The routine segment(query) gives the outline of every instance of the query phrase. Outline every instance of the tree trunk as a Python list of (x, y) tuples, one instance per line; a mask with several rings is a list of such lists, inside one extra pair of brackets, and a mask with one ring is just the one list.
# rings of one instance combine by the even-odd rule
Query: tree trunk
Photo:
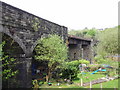
[(48, 75), (46, 75), (46, 82), (48, 82)]
[(51, 72), (52, 71), (48, 70), (48, 75), (46, 75), (46, 82), (50, 82), (49, 81), (51, 77)]

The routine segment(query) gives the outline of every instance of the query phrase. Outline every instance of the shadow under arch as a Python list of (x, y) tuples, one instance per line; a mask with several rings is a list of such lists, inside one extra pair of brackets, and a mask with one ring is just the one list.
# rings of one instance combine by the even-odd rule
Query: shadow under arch
[(11, 34), (7, 32), (0, 32), (1, 33), (2, 33), (2, 41), (5, 41), (3, 39), (5, 36), (9, 37), (15, 41), (13, 42), (15, 42), (20, 46), (24, 53), (26, 52), (26, 48), (21, 39), (16, 35), (12, 36)]
[[(8, 35), (4, 33), (2, 33), (2, 41), (5, 41), (5, 46), (4, 44), (2, 51), (3, 49), (4, 55), (3, 56), (7, 55), (11, 58), (12, 58), (16, 59), (15, 63), (16, 63), (12, 70), (18, 70), (18, 74), (17, 74), (13, 77), (12, 77), (6, 81), (2, 83), (3, 87), (4, 89), (4, 87), (7, 88), (7, 87), (10, 88), (18, 88), (22, 86), (22, 84), (20, 84), (25, 82), (22, 82), (22, 81), (24, 77), (22, 74), (25, 74), (26, 76), (26, 72), (24, 72), (25, 67), (24, 69), (23, 65), (27, 63), (24, 63), (25, 59), (26, 61), (25, 54), (25, 53), (23, 49), (17, 41), (16, 40), (18, 39), (15, 39), (9, 35)], [(13, 64), (14, 66), (14, 63)]]
[[(17, 54), (25, 54), (24, 49), (21, 45), (20, 47), (21, 43), (20, 45), (21, 42), (18, 43), (16, 40), (18, 39), (15, 39), (9, 35), (8, 35), (4, 33), (2, 33), (2, 42), (6, 41), (5, 42), (5, 44), (3, 48), (3, 51), (7, 54), (11, 55), (11, 53)], [(6, 52), (9, 51), (10, 53)]]

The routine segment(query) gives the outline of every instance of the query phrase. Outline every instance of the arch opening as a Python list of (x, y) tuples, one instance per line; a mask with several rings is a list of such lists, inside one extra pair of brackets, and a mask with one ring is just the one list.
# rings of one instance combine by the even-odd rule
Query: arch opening
[[(2, 42), (5, 42), (5, 44), (2, 48), (3, 53), (4, 53), (3, 57), (8, 56), (9, 57), (8, 60), (11, 58), (14, 58), (15, 60), (15, 61), (7, 65), (8, 68), (8, 66), (11, 67), (12, 72), (13, 71), (17, 71), (18, 73), (14, 76), (13, 76), (6, 80), (2, 80), (2, 85), (4, 89), (4, 87), (7, 88), (18, 88), (20, 84), (21, 80), (22, 77), (20, 73), (22, 73), (22, 69), (21, 69), (23, 64), (21, 63), (24, 59), (25, 54), (23, 50), (19, 44), (13, 39), (8, 35), (4, 33), (2, 33)], [(2, 65), (3, 64), (6, 62), (2, 61)], [(3, 68), (4, 71), (6, 68)]]

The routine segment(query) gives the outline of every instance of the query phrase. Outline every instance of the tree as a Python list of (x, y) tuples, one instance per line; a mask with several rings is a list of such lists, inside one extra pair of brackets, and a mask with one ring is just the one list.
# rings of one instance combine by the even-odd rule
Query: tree
[(98, 31), (97, 29), (92, 29), (85, 31), (88, 32), (84, 35), (86, 36), (84, 37), (95, 38), (96, 35)]
[(116, 28), (110, 28), (106, 29), (103, 31), (100, 32), (102, 33), (99, 33), (97, 39), (98, 37), (99, 42), (97, 46), (97, 54), (100, 55), (105, 56), (118, 54), (118, 27), (114, 27)]
[(49, 37), (40, 39), (39, 41), (38, 39), (38, 44), (35, 49), (35, 54), (36, 52), (35, 58), (36, 60), (41, 61), (48, 61), (48, 78), (49, 80), (52, 75), (51, 72), (55, 70), (57, 68), (65, 62), (63, 61), (67, 59), (67, 47), (63, 41), (59, 36), (55, 35), (50, 35)]
[(71, 35), (74, 35), (79, 37), (88, 38), (95, 38), (96, 34), (97, 34), (98, 30), (94, 28), (90, 29), (86, 29), (80, 30), (73, 30), (69, 31), (70, 36)]

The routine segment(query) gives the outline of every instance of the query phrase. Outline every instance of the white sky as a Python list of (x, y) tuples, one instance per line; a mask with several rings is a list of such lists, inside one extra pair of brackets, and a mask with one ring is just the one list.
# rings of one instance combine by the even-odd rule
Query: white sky
[(61, 25), (68, 27), (68, 29), (84, 29), (85, 27), (89, 28), (89, 29), (94, 27), (98, 29), (105, 28), (113, 27), (118, 25), (118, 1), (120, 1), (120, 0), (0, 0), (2, 1), (12, 5), (19, 8), (36, 15), (40, 17), (48, 20), (58, 24)]

